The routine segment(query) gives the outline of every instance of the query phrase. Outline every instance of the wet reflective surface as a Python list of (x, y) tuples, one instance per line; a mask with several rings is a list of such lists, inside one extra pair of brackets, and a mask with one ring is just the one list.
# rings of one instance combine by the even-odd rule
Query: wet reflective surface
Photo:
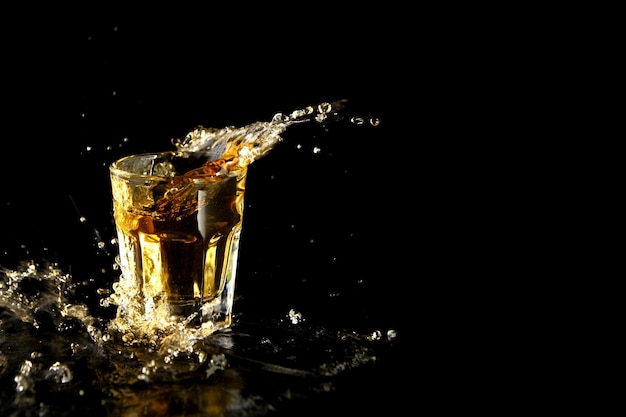
[[(304, 315), (292, 309), (283, 318), (268, 319), (260, 305), (250, 314), (242, 313), (231, 330), (214, 334), (196, 343), (192, 352), (179, 352), (175, 355), (147, 346), (131, 346), (118, 340), (104, 340), (100, 321), (73, 311), (79, 305), (58, 303), (53, 291), (61, 276), (51, 272), (37, 273), (32, 269), (23, 271), (21, 279), (15, 273), (5, 276), (1, 294), (11, 295), (12, 303), (5, 297), (0, 304), (2, 309), (0, 372), (4, 389), (0, 398), (4, 415), (74, 415), (78, 412), (89, 412), (98, 415), (161, 415), (165, 416), (188, 415), (216, 416), (229, 415), (307, 415), (315, 410), (321, 411), (330, 404), (335, 408), (394, 410), (398, 405), (397, 392), (390, 390), (397, 384), (396, 331), (363, 334), (308, 322)], [(10, 294), (7, 289), (16, 283), (21, 295)]]
[[(113, 21), (106, 24), (60, 25), (67, 30), (49, 36), (54, 24), (34, 32), (33, 52), (55, 50), (56, 64), (35, 79), (17, 78), (10, 95), (14, 98), (8, 130), (13, 149), (2, 153), (3, 165), (10, 174), (0, 201), (0, 413), (7, 416), (68, 416), (80, 413), (102, 416), (225, 416), (314, 415), (330, 411), (358, 413), (393, 413), (405, 408), (407, 385), (402, 374), (412, 362), (407, 355), (409, 335), (404, 324), (419, 306), (407, 306), (407, 283), (413, 276), (404, 269), (407, 177), (398, 169), (404, 162), (400, 145), (394, 144), (393, 120), (384, 104), (358, 89), (337, 91), (305, 83), (297, 95), (292, 84), (268, 83), (259, 74), (219, 93), (212, 91), (227, 71), (206, 72), (206, 57), (191, 71), (178, 65), (194, 46), (176, 47), (186, 37), (147, 32)], [(108, 166), (117, 157), (139, 152), (172, 149), (171, 140), (199, 124), (218, 128), (269, 119), (273, 114), (326, 100), (342, 99), (347, 92), (354, 116), (379, 116), (382, 123), (377, 128), (346, 123), (335, 126), (294, 126), (271, 153), (250, 167), (232, 329), (196, 342), (192, 351), (172, 353), (147, 345), (132, 345), (106, 332), (107, 323), (115, 314), (115, 307), (104, 302), (118, 276)], [(37, 62), (31, 55), (21, 65)]]

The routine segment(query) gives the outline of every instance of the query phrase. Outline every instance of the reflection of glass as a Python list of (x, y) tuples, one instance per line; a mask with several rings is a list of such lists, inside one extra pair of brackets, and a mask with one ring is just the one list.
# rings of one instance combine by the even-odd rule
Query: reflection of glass
[[(116, 387), (111, 389), (111, 394), (107, 402), (108, 415), (128, 417), (141, 416), (159, 417), (192, 416), (223, 417), (231, 414), (234, 409), (245, 415), (246, 408), (252, 407), (254, 403), (246, 401), (241, 395), (241, 390), (243, 383), (241, 376), (234, 370), (225, 369), (219, 371), (200, 383), (177, 384), (165, 383), (138, 384), (131, 389), (120, 389)], [(252, 409), (252, 415), (258, 410)]]
[(118, 316), (124, 315), (126, 320), (155, 323), (168, 323), (173, 319), (222, 328), (230, 326), (231, 322), (240, 233), (241, 233), (245, 184), (247, 169), (243, 168), (230, 172), (219, 169), (219, 164), (173, 152), (163, 152), (128, 156), (114, 162), (110, 168), (114, 215), (119, 244), (119, 262), (122, 272), (119, 291), (124, 292), (125, 298), (134, 293), (133, 300), (119, 305)]

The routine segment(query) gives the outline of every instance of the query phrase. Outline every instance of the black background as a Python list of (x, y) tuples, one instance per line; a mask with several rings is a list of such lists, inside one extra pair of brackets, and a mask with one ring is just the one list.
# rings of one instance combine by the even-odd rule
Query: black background
[[(2, 193), (0, 199), (0, 266), (14, 268), (20, 260), (46, 259), (81, 279), (111, 280), (111, 257), (115, 251), (107, 164), (119, 157), (136, 152), (169, 149), (171, 138), (184, 136), (194, 126), (220, 127), (269, 120), (275, 113), (340, 99), (349, 99), (348, 114), (380, 117), (380, 128), (340, 124), (327, 130), (318, 125), (295, 126), (284, 134), (285, 141), (250, 167), (237, 289), (240, 299), (234, 308), (245, 318), (257, 307), (279, 312), (292, 303), (313, 321), (358, 329), (387, 328), (398, 329), (403, 353), (408, 352), (408, 339), (420, 344), (420, 252), (414, 218), (420, 214), (414, 202), (421, 194), (419, 158), (412, 153), (420, 136), (419, 75), (414, 66), (420, 52), (412, 29), (394, 18), (396, 11), (358, 9), (340, 13), (329, 6), (273, 11), (240, 5), (230, 11), (218, 10), (87, 10), (82, 8), (24, 11), (3, 15), (3, 83)], [(418, 376), (412, 372), (419, 354), (417, 346), (411, 355), (399, 355), (380, 372), (383, 380), (356, 372), (339, 410), (367, 409), (358, 402), (374, 394), (392, 402), (374, 409), (398, 408), (406, 398), (402, 390), (415, 393)], [(328, 294), (341, 294), (335, 301)]]

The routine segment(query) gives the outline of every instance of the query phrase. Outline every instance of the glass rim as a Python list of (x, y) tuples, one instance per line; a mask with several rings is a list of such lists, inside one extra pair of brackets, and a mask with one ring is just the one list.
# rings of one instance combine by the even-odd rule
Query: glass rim
[(123, 156), (113, 161), (109, 166), (109, 171), (119, 177), (130, 178), (130, 177), (153, 178), (157, 178), (161, 179), (166, 178), (172, 178), (161, 175), (145, 174), (131, 171), (120, 167), (121, 164), (132, 159), (150, 157), (151, 159), (155, 159), (162, 155), (174, 155), (178, 153), (177, 151), (155, 151), (151, 152), (144, 152)]
[[(121, 164), (132, 159), (141, 158), (147, 158), (154, 160), (161, 156), (166, 156), (175, 157), (179, 156), (183, 159), (187, 158), (185, 153), (177, 150), (167, 150), (165, 151), (155, 151), (145, 152), (127, 155), (114, 160), (109, 166), (110, 174), (124, 179), (137, 178), (141, 178), (147, 180), (167, 180), (184, 175), (184, 173), (176, 173), (174, 176), (154, 174), (147, 174), (139, 172), (130, 171), (127, 169), (120, 167)], [(210, 178), (218, 178), (239, 177), (243, 172), (245, 176), (248, 167), (240, 167), (230, 175), (216, 175)], [(197, 177), (195, 180), (199, 180)]]

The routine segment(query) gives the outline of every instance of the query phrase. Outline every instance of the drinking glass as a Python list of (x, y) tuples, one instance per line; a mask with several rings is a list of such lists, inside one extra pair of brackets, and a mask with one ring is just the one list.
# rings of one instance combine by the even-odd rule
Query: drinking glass
[(126, 156), (113, 162), (110, 167), (113, 212), (119, 247), (120, 284), (130, 301), (118, 306), (118, 315), (138, 315), (137, 319), (159, 324), (179, 321), (191, 326), (209, 326), (215, 330), (228, 328), (231, 324), (243, 212), (247, 167), (232, 171), (224, 170), (200, 158), (174, 151), (166, 151)]

